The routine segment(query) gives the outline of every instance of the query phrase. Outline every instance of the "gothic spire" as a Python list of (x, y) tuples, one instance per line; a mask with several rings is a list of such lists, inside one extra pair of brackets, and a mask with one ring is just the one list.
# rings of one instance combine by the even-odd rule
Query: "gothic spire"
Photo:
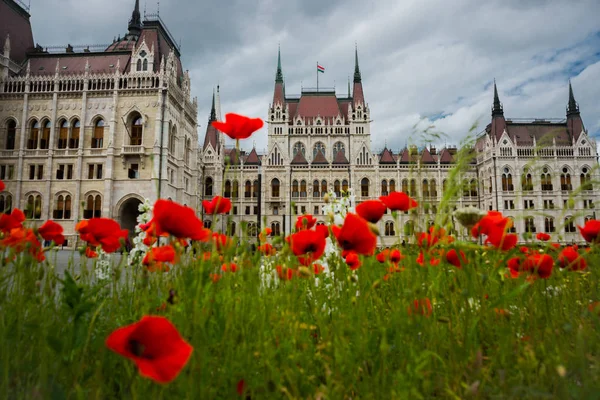
[(275, 81), (278, 83), (283, 83), (283, 77), (281, 63), (280, 48), (278, 45), (278, 61), (277, 68), (276, 77)]
[(141, 33), (141, 29), (142, 25), (140, 10), (139, 4), (139, 0), (136, 0), (134, 9), (132, 13), (132, 16), (129, 22), (129, 27), (128, 25), (129, 33), (130, 35), (138, 37)]
[(210, 116), (209, 119), (209, 125), (210, 123), (210, 122), (217, 121), (215, 103), (215, 93), (213, 88), (213, 90), (212, 103)]
[(355, 62), (354, 79), (354, 83), (360, 83), (361, 81), (361, 75), (359, 67), (358, 58), (357, 47), (355, 44)]
[(220, 121), (222, 120), (221, 111), (220, 90), (220, 86), (219, 84), (217, 85), (216, 98), (215, 106), (216, 116), (217, 120)]
[(494, 98), (492, 110), (492, 118), (499, 117), (504, 117), (503, 111), (503, 107), (499, 99), (496, 83), (495, 78), (494, 81)]
[(572, 116), (579, 115), (579, 108), (577, 103), (575, 100), (571, 83), (570, 79), (569, 82), (569, 98), (567, 110), (567, 117)]

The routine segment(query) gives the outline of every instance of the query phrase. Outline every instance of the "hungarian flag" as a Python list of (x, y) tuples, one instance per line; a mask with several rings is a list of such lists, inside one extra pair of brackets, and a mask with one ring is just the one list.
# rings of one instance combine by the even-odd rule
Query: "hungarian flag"
[(325, 72), (325, 68), (322, 66), (318, 64), (317, 65), (317, 71), (323, 73)]

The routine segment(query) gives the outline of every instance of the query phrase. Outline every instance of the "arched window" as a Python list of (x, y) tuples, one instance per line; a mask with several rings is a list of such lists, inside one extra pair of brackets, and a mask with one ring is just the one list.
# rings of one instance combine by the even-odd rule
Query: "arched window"
[(307, 196), (307, 184), (305, 180), (301, 180), (300, 185), (300, 197), (302, 198), (306, 198)]
[(293, 180), (292, 185), (292, 197), (296, 197), (295, 198), (299, 197), (299, 185), (297, 180)]
[(470, 182), (470, 193), (471, 197), (477, 197), (478, 195), (478, 185), (476, 180), (474, 179), (473, 178)]
[(142, 63), (141, 59), (138, 59), (136, 65), (136, 69), (137, 71), (141, 71), (142, 69)]
[(535, 233), (536, 231), (534, 218), (532, 217), (526, 217), (524, 218), (525, 226), (525, 232), (528, 233)]
[(280, 181), (276, 178), (275, 178), (271, 181), (271, 185), (272, 197), (274, 197), (278, 198), (280, 195)]
[(447, 181), (445, 178), (442, 182), (442, 191), (444, 195), (447, 189)]
[(143, 124), (141, 116), (137, 114), (133, 116), (130, 129), (131, 134), (130, 141), (130, 145), (142, 145), (142, 126)]
[(296, 156), (299, 152), (303, 155), (301, 156), (305, 156), (305, 146), (301, 142), (297, 142), (294, 146), (293, 151), (293, 156)]
[(40, 149), (48, 149), (49, 147), (50, 134), (51, 128), (51, 124), (49, 120), (48, 120), (44, 123), (40, 141)]
[(168, 145), (169, 152), (172, 154), (175, 154), (176, 136), (177, 130), (175, 126), (174, 125), (169, 136)]
[(204, 192), (205, 196), (212, 196), (213, 194), (213, 180), (211, 177), (207, 177), (205, 180), (205, 188)]
[(9, 120), (7, 124), (7, 133), (5, 145), (5, 149), (10, 150), (14, 150), (15, 148), (16, 134), (16, 122), (13, 120)]
[(435, 180), (433, 178), (430, 182), (430, 196), (435, 198), (436, 196), (437, 198), (437, 185)]
[(333, 159), (335, 159), (338, 152), (341, 152), (344, 156), (345, 154), (345, 147), (343, 143), (341, 142), (336, 142), (333, 147)]
[(385, 236), (395, 236), (394, 222), (390, 221), (389, 221), (385, 223)]
[(321, 196), (323, 197), (328, 191), (327, 181), (326, 180), (322, 180), (321, 183)]
[(260, 191), (259, 184), (258, 180), (254, 180), (253, 183), (253, 190), (252, 197), (254, 198), (258, 197), (259, 189)]
[(522, 184), (522, 190), (525, 191), (532, 191), (533, 189), (532, 176), (528, 171), (525, 171), (522, 176), (521, 182)]
[(185, 155), (184, 153), (185, 160), (185, 164), (188, 164), (189, 166), (191, 159), (191, 140), (192, 139), (188, 138), (185, 143)]
[(343, 181), (342, 179), (342, 191), (345, 193), (349, 192), (348, 191), (349, 186), (348, 185), (348, 180), (344, 179)]
[(91, 145), (91, 148), (103, 148), (104, 127), (105, 125), (103, 119), (98, 119), (95, 124), (94, 129)]
[(393, 179), (389, 181), (389, 192), (392, 193), (390, 192), (394, 192), (396, 191), (395, 180), (393, 180)]
[(10, 214), (12, 211), (12, 198), (11, 194), (7, 193), (2, 193), (4, 194), (0, 194), (0, 213)]
[(66, 149), (68, 144), (68, 132), (69, 126), (68, 121), (64, 120), (60, 122), (59, 135), (58, 134), (57, 148), (59, 149)]
[(470, 189), (468, 181), (465, 179), (463, 179), (462, 184), (463, 197), (469, 197), (470, 195)]
[(84, 212), (84, 219), (97, 218), (101, 218), (102, 204), (101, 196), (99, 195), (87, 195), (86, 202)]
[(226, 198), (230, 198), (231, 196), (231, 183), (228, 179), (225, 183), (224, 194), (223, 196)]
[(401, 191), (407, 194), (409, 193), (408, 184), (408, 180), (403, 178), (401, 186)]
[(569, 172), (569, 171), (565, 166), (562, 170), (561, 178), (561, 190), (564, 191), (572, 191), (571, 176)]
[(430, 197), (429, 186), (428, 180), (424, 179), (422, 183), (422, 194), (424, 198), (426, 198)]
[(53, 214), (54, 219), (71, 219), (71, 195), (59, 195), (56, 200), (55, 207)]
[(279, 236), (281, 235), (280, 224), (279, 222), (272, 222), (271, 225), (271, 235), (272, 237)]
[(324, 155), (325, 155), (325, 146), (323, 143), (319, 142), (318, 142), (314, 145), (313, 150), (313, 157), (314, 159), (317, 155), (319, 151), (320, 152)]
[(239, 196), (239, 182), (236, 180), (235, 179), (232, 183), (232, 197), (233, 199), (237, 199)]
[(569, 216), (565, 218), (565, 233), (573, 233), (577, 231), (577, 230), (574, 224), (574, 218)]
[(252, 184), (250, 180), (246, 180), (248, 181), (245, 181), (244, 192), (244, 197), (247, 198), (251, 198), (252, 196)]
[(27, 198), (27, 206), (25, 212), (26, 218), (31, 219), (41, 219), (42, 211), (42, 200), (41, 195), (29, 195)]
[(584, 167), (580, 176), (580, 180), (581, 188), (582, 190), (586, 190), (588, 191), (593, 190), (593, 184), (592, 186), (591, 176), (587, 167)]
[(340, 182), (339, 180), (335, 180), (334, 183), (334, 192), (337, 197), (341, 197), (341, 191)]
[(414, 198), (417, 194), (416, 184), (416, 180), (415, 179), (411, 179), (410, 182), (410, 196)]
[(414, 229), (414, 222), (411, 220), (407, 221), (406, 221), (404, 225), (404, 235), (409, 236), (413, 235)]
[(555, 218), (550, 217), (546, 217), (544, 221), (545, 228), (545, 232), (547, 233), (551, 233), (555, 232), (554, 219)]
[(320, 197), (319, 188), (320, 187), (319, 182), (318, 180), (314, 180), (313, 183), (313, 197), (316, 198)]
[(147, 71), (148, 69), (148, 61), (149, 60), (145, 59), (143, 61), (143, 71)]
[(256, 237), (258, 236), (258, 232), (256, 222), (252, 221), (253, 222), (248, 222), (247, 227), (247, 233), (248, 237)]
[(78, 148), (79, 146), (80, 130), (80, 121), (75, 119), (72, 123), (71, 136), (70, 134), (69, 144), (69, 148), (74, 149)]
[(504, 168), (506, 169), (502, 175), (502, 190), (511, 192), (514, 191), (514, 186), (512, 180), (512, 174), (508, 172), (508, 168)]
[(368, 197), (369, 195), (369, 181), (367, 178), (363, 178), (361, 181), (361, 196), (364, 197)]
[(388, 184), (387, 180), (383, 179), (381, 185), (381, 195), (383, 196), (387, 196), (388, 194)]
[(552, 191), (553, 189), (552, 178), (550, 173), (549, 172), (548, 168), (544, 167), (542, 171), (541, 178), (541, 187), (542, 191)]
[(39, 122), (35, 120), (31, 122), (31, 126), (27, 143), (27, 149), (37, 149), (38, 145), (40, 126)]
[(208, 219), (205, 219), (203, 222), (203, 224), (204, 228), (209, 229), (211, 229), (212, 224), (212, 220)]
[(232, 236), (236, 235), (236, 223), (233, 221), (229, 221), (227, 226), (228, 226), (227, 230), (227, 234), (228, 236)]

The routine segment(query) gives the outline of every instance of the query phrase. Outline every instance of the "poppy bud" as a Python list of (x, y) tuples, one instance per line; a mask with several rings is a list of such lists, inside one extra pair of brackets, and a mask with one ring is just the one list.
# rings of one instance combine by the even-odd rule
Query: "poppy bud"
[(380, 287), (381, 282), (382, 281), (378, 280), (374, 282), (372, 286), (372, 289), (376, 289)]
[(377, 236), (379, 236), (380, 233), (379, 228), (377, 225), (378, 224), (370, 223), (369, 221), (368, 225), (371, 232)]
[(300, 276), (305, 277), (309, 277), (312, 275), (310, 271), (307, 267), (302, 266), (298, 268), (298, 272)]
[(327, 204), (329, 203), (330, 199), (329, 195), (327, 192), (323, 197), (323, 201)]

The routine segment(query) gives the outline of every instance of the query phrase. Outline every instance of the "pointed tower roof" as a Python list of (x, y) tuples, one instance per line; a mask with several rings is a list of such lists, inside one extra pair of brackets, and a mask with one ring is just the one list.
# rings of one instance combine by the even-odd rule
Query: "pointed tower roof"
[(245, 163), (247, 165), (260, 165), (261, 163), (260, 158), (257, 153), (255, 148), (254, 147), (246, 158)]
[(141, 33), (142, 24), (140, 11), (139, 4), (139, 0), (136, 0), (134, 9), (128, 26), (129, 34), (136, 37), (139, 37)]
[(395, 164), (396, 162), (391, 151), (390, 151), (386, 146), (380, 155), (379, 162), (381, 164)]
[(428, 149), (429, 148), (425, 148), (422, 153), (421, 156), (421, 162), (425, 164), (437, 163), (433, 157)]
[(292, 158), (291, 164), (308, 164), (308, 163), (301, 151), (297, 152), (293, 159)]
[(210, 144), (215, 151), (217, 150), (219, 134), (218, 130), (214, 126), (213, 128), (212, 122), (217, 120), (215, 112), (215, 95), (213, 90), (212, 104), (211, 111), (208, 122), (206, 130), (205, 139), (203, 147), (205, 151), (209, 144)]
[(281, 83), (283, 83), (283, 77), (281, 63), (281, 59), (280, 48), (278, 45), (278, 59), (276, 75), (275, 81)]
[(579, 107), (574, 97), (571, 81), (569, 79), (569, 98), (567, 110), (567, 117), (577, 115), (579, 115)]
[(361, 75), (358, 62), (358, 58), (357, 47), (355, 47), (355, 63), (354, 74), (353, 97), (353, 102), (355, 106), (359, 104), (365, 104), (364, 97)]
[(355, 58), (354, 77), (354, 83), (361, 82), (361, 74), (360, 72), (358, 59), (357, 46), (355, 46)]
[(453, 155), (451, 153), (448, 149), (444, 148), (440, 153), (439, 157), (440, 163), (446, 164), (453, 163), (454, 161)]
[(345, 155), (345, 152), (343, 151), (338, 151), (334, 159), (333, 164), (338, 164), (336, 165), (343, 164), (349, 164), (349, 162)]
[(281, 62), (280, 48), (278, 46), (278, 59), (276, 75), (275, 82), (274, 94), (273, 99), (273, 106), (276, 104), (281, 104), (282, 106), (285, 102), (285, 88), (282, 71)]
[(499, 117), (504, 117), (503, 111), (503, 107), (499, 99), (496, 83), (495, 78), (494, 81), (494, 98), (492, 110), (492, 118)]
[(221, 110), (220, 91), (220, 87), (221, 86), (217, 85), (216, 98), (215, 107), (216, 117), (218, 121), (221, 121), (222, 119)]
[(314, 164), (328, 164), (328, 162), (325, 157), (321, 150), (318, 150), (316, 155), (312, 162)]
[(212, 121), (217, 121), (216, 111), (215, 104), (215, 93), (213, 88), (212, 102), (211, 109), (211, 110), (209, 118), (209, 123), (214, 122)]

